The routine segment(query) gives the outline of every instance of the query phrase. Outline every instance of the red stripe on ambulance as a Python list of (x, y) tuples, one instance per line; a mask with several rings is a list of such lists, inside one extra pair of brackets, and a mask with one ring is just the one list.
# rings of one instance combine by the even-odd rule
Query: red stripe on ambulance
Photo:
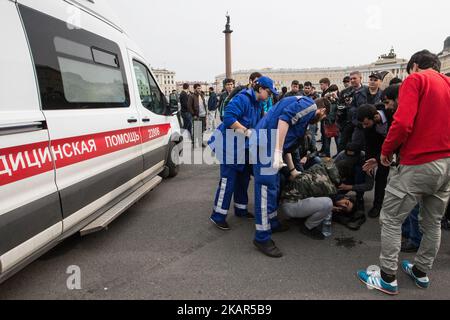
[(8, 184), (53, 170), (53, 160), (57, 169), (62, 168), (98, 157), (109, 154), (145, 143), (166, 136), (170, 130), (170, 124), (164, 124), (131, 129), (121, 130), (57, 140), (51, 141), (51, 145), (47, 142), (42, 142), (2, 149), (0, 149), (0, 186)]

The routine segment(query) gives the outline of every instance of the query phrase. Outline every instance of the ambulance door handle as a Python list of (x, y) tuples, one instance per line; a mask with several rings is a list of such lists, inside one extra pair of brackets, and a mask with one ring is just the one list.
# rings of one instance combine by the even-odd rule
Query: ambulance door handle
[(128, 123), (132, 124), (130, 123), (136, 123), (139, 121), (135, 118), (130, 118), (129, 120), (128, 118)]
[(150, 118), (144, 118), (141, 120), (145, 123), (149, 123), (151, 121)]
[(48, 129), (47, 128), (47, 124), (45, 120), (43, 121), (39, 121), (23, 123), (0, 125), (0, 136), (1, 136), (24, 133), (39, 131)]

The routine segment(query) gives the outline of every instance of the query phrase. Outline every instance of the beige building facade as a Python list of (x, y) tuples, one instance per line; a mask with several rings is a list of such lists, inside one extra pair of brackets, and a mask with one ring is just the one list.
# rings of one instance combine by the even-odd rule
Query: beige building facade
[(166, 96), (170, 95), (172, 91), (177, 89), (176, 86), (176, 73), (172, 71), (170, 71), (166, 69), (153, 69), (152, 67), (152, 71), (158, 83)]
[(210, 86), (212, 85), (207, 82), (201, 81), (178, 81), (180, 82), (176, 82), (176, 89), (179, 93), (180, 92), (183, 90), (183, 84), (187, 83), (190, 87), (190, 91), (193, 92), (194, 90), (194, 85), (196, 84), (200, 84), (202, 89), (202, 90), (205, 94), (208, 93), (209, 89)]
[[(342, 90), (343, 86), (343, 80), (345, 76), (349, 76), (352, 71), (359, 71), (363, 75), (363, 84), (368, 84), (370, 73), (377, 72), (387, 71), (391, 73), (390, 78), (397, 77), (404, 79), (408, 76), (406, 67), (409, 60), (398, 58), (393, 48), (388, 54), (381, 55), (376, 61), (370, 64), (357, 66), (330, 68), (294, 69), (275, 69), (267, 68), (259, 70), (244, 70), (233, 72), (233, 79), (235, 79), (237, 84), (248, 84), (248, 79), (250, 74), (257, 71), (268, 77), (272, 78), (275, 82), (277, 89), (281, 90), (282, 87), (290, 88), (292, 81), (297, 80), (301, 83), (308, 81), (312, 82), (316, 89), (320, 89), (319, 81), (324, 78), (329, 78), (332, 84), (337, 84)], [(442, 73), (450, 72), (450, 36), (445, 42), (444, 51), (439, 55), (442, 63)], [(225, 77), (225, 73), (216, 77), (216, 85), (217, 91), (222, 90), (222, 84)]]
[[(297, 80), (301, 83), (308, 81), (312, 82), (313, 86), (319, 89), (319, 81), (324, 78), (329, 78), (332, 84), (336, 84), (343, 89), (343, 81), (344, 77), (350, 75), (351, 72), (356, 71), (361, 72), (363, 79), (363, 83), (367, 84), (369, 80), (369, 76), (374, 72), (389, 71), (393, 77), (397, 77), (404, 79), (407, 75), (406, 67), (408, 61), (404, 59), (398, 59), (393, 49), (389, 54), (380, 56), (378, 60), (371, 64), (358, 66), (329, 68), (295, 69), (274, 69), (268, 68), (260, 70), (246, 70), (234, 72), (233, 76), (237, 84), (247, 84), (249, 75), (253, 72), (258, 71), (274, 80), (278, 90), (284, 87), (290, 87), (293, 80)], [(216, 77), (216, 82), (221, 90), (225, 74)]]
[(440, 59), (442, 64), (441, 69), (442, 73), (446, 74), (449, 73), (450, 73), (450, 37), (448, 37), (445, 42), (443, 51), (439, 54)]

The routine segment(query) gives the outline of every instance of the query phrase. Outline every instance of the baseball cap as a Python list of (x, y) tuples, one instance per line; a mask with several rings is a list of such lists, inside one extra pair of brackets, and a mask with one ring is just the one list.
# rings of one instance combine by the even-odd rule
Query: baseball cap
[(381, 74), (377, 72), (373, 72), (369, 77), (370, 78), (375, 78), (379, 80), (382, 80), (383, 79)]
[(256, 83), (263, 87), (268, 89), (276, 96), (278, 96), (278, 92), (275, 87), (274, 82), (273, 80), (268, 77), (262, 76), (264, 77), (259, 78), (257, 82)]

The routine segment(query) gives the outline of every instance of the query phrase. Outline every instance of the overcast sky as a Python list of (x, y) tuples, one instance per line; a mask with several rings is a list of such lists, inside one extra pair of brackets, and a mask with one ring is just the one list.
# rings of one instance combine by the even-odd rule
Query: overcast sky
[(378, 56), (389, 51), (392, 45), (399, 56), (408, 59), (414, 52), (426, 48), (437, 53), (442, 50), (445, 38), (450, 35), (450, 0), (377, 0), (341, 0), (302, 1), (296, 0), (228, 0), (224, 1), (210, 0), (107, 0), (128, 33), (143, 49), (152, 67), (169, 69), (177, 73), (176, 80), (213, 81), (215, 76), (225, 72), (223, 31), (226, 23), (225, 15), (229, 10), (233, 32), (232, 38), (233, 69), (290, 68), (330, 67), (359, 65), (374, 62)]

